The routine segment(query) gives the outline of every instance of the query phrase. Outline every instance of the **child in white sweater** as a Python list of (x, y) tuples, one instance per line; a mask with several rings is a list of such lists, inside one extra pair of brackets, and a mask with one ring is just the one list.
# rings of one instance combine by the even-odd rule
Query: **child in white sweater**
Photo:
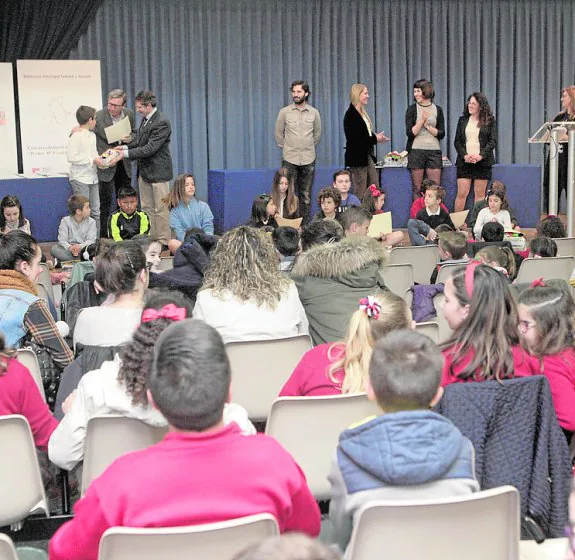
[(502, 193), (496, 194), (492, 193), (488, 198), (488, 207), (484, 208), (479, 212), (474, 228), (474, 235), (476, 240), (480, 240), (483, 227), (487, 222), (494, 221), (501, 223), (506, 231), (511, 230), (513, 226), (508, 208), (508, 202), (506, 196)]

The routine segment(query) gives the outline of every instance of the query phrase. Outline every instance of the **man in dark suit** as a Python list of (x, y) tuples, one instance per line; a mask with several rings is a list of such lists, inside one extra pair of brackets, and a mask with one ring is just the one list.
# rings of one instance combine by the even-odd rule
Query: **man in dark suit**
[[(134, 138), (136, 133), (134, 112), (126, 107), (127, 96), (123, 89), (114, 89), (108, 93), (107, 106), (95, 113), (96, 125), (93, 131), (96, 136), (97, 150), (100, 155), (107, 150), (119, 146), (123, 142), (108, 143), (106, 135), (105, 128), (115, 124), (125, 117), (130, 120), (131, 135), (123, 139), (124, 143), (128, 143)], [(98, 168), (99, 191), (100, 203), (101, 234), (105, 237), (106, 227), (109, 217), (113, 213), (112, 204), (112, 192), (114, 191), (117, 199), (118, 193), (122, 188), (131, 186), (132, 163), (125, 159), (122, 163), (105, 168)]]
[(144, 90), (138, 93), (135, 99), (135, 110), (142, 115), (143, 119), (137, 134), (137, 138), (128, 145), (114, 148), (120, 155), (120, 159), (128, 158), (138, 160), (138, 181), (142, 210), (147, 213), (150, 219), (152, 236), (158, 238), (163, 245), (167, 245), (168, 241), (171, 237), (171, 232), (169, 224), (169, 214), (167, 206), (162, 200), (168, 196), (169, 190), (169, 182), (173, 177), (173, 169), (170, 151), (171, 125), (167, 117), (157, 109), (157, 101), (154, 92)]

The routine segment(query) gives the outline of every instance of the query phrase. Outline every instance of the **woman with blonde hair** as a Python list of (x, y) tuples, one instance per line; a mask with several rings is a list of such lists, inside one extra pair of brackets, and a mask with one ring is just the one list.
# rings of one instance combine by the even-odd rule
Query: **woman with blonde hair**
[(218, 330), (225, 343), (236, 341), (272, 339), (308, 334), (308, 322), (294, 283), (279, 271), (277, 255), (270, 236), (250, 226), (239, 226), (227, 232), (221, 239), (212, 255), (211, 263), (205, 272), (204, 283), (197, 297), (192, 317), (203, 320)]
[(358, 308), (351, 317), (345, 340), (338, 342), (320, 344), (305, 354), (282, 389), (279, 396), (316, 396), (360, 393), (365, 391), (365, 381), (368, 377), (369, 364), (374, 346), (378, 340), (392, 331), (414, 327), (409, 307), (402, 298), (391, 292), (383, 292), (376, 295), (371, 295), (359, 301)]
[(379, 186), (379, 179), (375, 164), (376, 159), (373, 147), (378, 143), (383, 143), (390, 140), (381, 132), (376, 134), (371, 120), (365, 108), (368, 102), (369, 96), (368, 88), (363, 84), (355, 84), (351, 87), (350, 96), (350, 105), (345, 114), (343, 123), (346, 140), (345, 155), (345, 166), (350, 169), (354, 194), (361, 200), (368, 186), (372, 184)]
[(279, 216), (288, 219), (295, 219), (299, 217), (299, 201), (295, 194), (294, 181), (287, 168), (281, 167), (275, 174), (272, 185), (271, 197), (275, 204)]

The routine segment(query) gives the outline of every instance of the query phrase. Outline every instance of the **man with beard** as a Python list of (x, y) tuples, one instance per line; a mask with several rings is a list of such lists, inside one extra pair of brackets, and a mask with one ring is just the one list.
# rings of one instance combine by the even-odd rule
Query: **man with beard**
[(282, 167), (287, 168), (292, 175), (304, 223), (309, 221), (311, 190), (314, 176), (316, 155), (315, 146), (319, 143), (321, 136), (321, 121), (319, 112), (313, 107), (307, 103), (310, 93), (309, 85), (301, 80), (296, 80), (291, 85), (291, 92), (293, 103), (280, 110), (275, 125), (275, 138), (278, 146), (283, 149), (282, 158)]

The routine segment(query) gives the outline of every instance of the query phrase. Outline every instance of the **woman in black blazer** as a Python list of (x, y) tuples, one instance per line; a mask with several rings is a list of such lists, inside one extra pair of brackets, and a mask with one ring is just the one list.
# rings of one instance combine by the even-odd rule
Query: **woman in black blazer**
[(344, 131), (346, 139), (345, 156), (345, 166), (350, 169), (354, 194), (361, 200), (368, 186), (372, 184), (379, 186), (379, 179), (375, 164), (374, 146), (378, 143), (382, 143), (390, 140), (382, 133), (374, 133), (372, 123), (365, 108), (369, 98), (367, 86), (360, 84), (355, 84), (351, 87), (350, 98), (350, 105), (344, 116)]
[(458, 190), (454, 208), (455, 212), (464, 210), (466, 200), (473, 182), (474, 187), (475, 203), (484, 199), (487, 185), (492, 176), (492, 167), (495, 162), (494, 153), (497, 143), (497, 128), (495, 118), (492, 113), (486, 95), (480, 92), (475, 92), (468, 97), (463, 114), (458, 121), (454, 144), (457, 154), (457, 186)]

